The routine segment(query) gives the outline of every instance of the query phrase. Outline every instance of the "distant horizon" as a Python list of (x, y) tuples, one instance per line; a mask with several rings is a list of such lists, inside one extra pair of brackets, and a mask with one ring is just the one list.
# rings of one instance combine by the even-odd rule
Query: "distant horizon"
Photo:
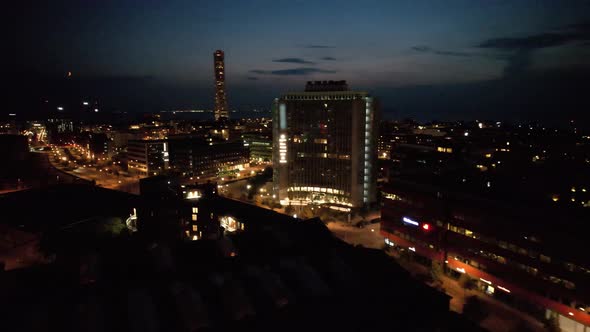
[[(353, 90), (364, 90), (379, 98), (386, 117), (447, 120), (489, 118), (522, 121), (527, 119), (564, 122), (572, 118), (582, 122), (590, 106), (586, 90), (590, 83), (590, 2), (574, 0), (565, 2), (548, 1), (426, 1), (415, 4), (398, 1), (376, 0), (362, 6), (353, 1), (285, 2), (258, 0), (247, 3), (231, 1), (201, 1), (139, 2), (128, 0), (95, 3), (62, 0), (33, 6), (21, 5), (23, 14), (7, 17), (8, 26), (18, 27), (8, 40), (8, 74), (2, 77), (11, 90), (7, 108), (36, 113), (36, 103), (42, 98), (67, 95), (94, 96), (104, 108), (153, 111), (199, 105), (212, 109), (214, 98), (213, 54), (218, 48), (225, 52), (227, 100), (231, 109), (268, 108), (276, 97), (287, 91), (302, 91), (307, 80), (346, 80)], [(314, 10), (300, 11), (305, 5), (313, 6)]]

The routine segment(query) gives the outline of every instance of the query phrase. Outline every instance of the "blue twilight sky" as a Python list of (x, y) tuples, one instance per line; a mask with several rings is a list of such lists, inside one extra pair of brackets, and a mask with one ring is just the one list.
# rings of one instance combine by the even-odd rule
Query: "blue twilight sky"
[(26, 2), (14, 12), (7, 29), (16, 57), (8, 63), (9, 71), (28, 81), (17, 87), (42, 97), (63, 94), (64, 73), (72, 71), (77, 93), (98, 98), (106, 107), (143, 111), (191, 108), (211, 108), (213, 99), (213, 51), (221, 48), (226, 54), (228, 97), (231, 108), (269, 107), (273, 97), (289, 90), (301, 90), (307, 80), (347, 80), (352, 88), (367, 90), (380, 97), (386, 117), (415, 117), (419, 119), (470, 119), (479, 118), (540, 119), (558, 116), (584, 116), (582, 111), (590, 105), (582, 86), (589, 83), (590, 55), (590, 1), (393, 1), (296, 1), (237, 0), (231, 1), (81, 0), (71, 1)]

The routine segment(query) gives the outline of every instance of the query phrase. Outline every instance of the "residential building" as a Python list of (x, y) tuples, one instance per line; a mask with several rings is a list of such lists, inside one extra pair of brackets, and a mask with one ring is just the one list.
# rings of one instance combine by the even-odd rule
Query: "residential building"
[(264, 133), (253, 132), (249, 133), (244, 133), (242, 136), (243, 141), (245, 146), (248, 148), (249, 152), (250, 161), (255, 162), (270, 162), (272, 159), (272, 137), (270, 133)]
[(145, 176), (149, 176), (158, 175), (170, 168), (169, 161), (169, 152), (167, 140), (129, 140), (127, 148), (127, 160), (128, 168), (130, 173)]
[(99, 158), (110, 157), (112, 154), (112, 143), (108, 136), (104, 133), (88, 133), (88, 146), (91, 153), (95, 158)]
[(438, 262), (452, 275), (466, 274), (475, 279), (480, 289), (490, 295), (531, 313), (541, 319), (556, 315), (563, 332), (590, 331), (590, 260), (586, 250), (588, 227), (588, 212), (537, 207), (528, 208), (518, 204), (510, 204), (446, 190), (442, 188), (394, 180), (384, 188), (381, 233), (386, 239), (386, 243), (401, 251), (405, 251), (427, 265)]
[(247, 148), (240, 142), (229, 142), (224, 140), (220, 141), (209, 138), (178, 137), (169, 139), (170, 149), (170, 163), (171, 169), (186, 175), (192, 175), (202, 177), (210, 177), (227, 173), (228, 175), (247, 166), (249, 161)]

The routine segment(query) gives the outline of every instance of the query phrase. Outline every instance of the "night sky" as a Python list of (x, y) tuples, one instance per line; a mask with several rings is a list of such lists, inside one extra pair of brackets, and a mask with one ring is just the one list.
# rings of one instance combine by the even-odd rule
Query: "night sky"
[[(213, 103), (213, 53), (217, 48), (226, 51), (228, 98), (231, 109), (269, 108), (273, 98), (287, 91), (302, 90), (307, 80), (347, 80), (352, 88), (369, 91), (380, 98), (387, 118), (415, 117), (420, 120), (477, 119), (545, 120), (583, 117), (590, 105), (590, 1), (368, 1), (237, 1), (80, 0), (76, 1), (47, 1), (41, 4), (29, 2), (12, 9), (3, 32), (8, 34), (5, 51), (11, 58), (4, 64), (8, 73), (3, 79), (9, 81), (21, 103), (9, 104), (26, 112), (35, 112), (34, 100), (45, 98), (59, 99), (69, 94), (98, 98), (105, 108), (134, 111), (211, 108)], [(70, 79), (64, 78), (69, 70), (74, 74)]]

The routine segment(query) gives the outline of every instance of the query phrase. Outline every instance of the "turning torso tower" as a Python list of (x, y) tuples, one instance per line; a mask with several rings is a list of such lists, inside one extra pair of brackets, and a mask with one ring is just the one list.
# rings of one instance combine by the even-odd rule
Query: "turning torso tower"
[(215, 83), (215, 99), (214, 116), (216, 121), (224, 118), (227, 119), (228, 117), (228, 110), (226, 97), (225, 82), (224, 52), (220, 50), (214, 51), (214, 61)]

